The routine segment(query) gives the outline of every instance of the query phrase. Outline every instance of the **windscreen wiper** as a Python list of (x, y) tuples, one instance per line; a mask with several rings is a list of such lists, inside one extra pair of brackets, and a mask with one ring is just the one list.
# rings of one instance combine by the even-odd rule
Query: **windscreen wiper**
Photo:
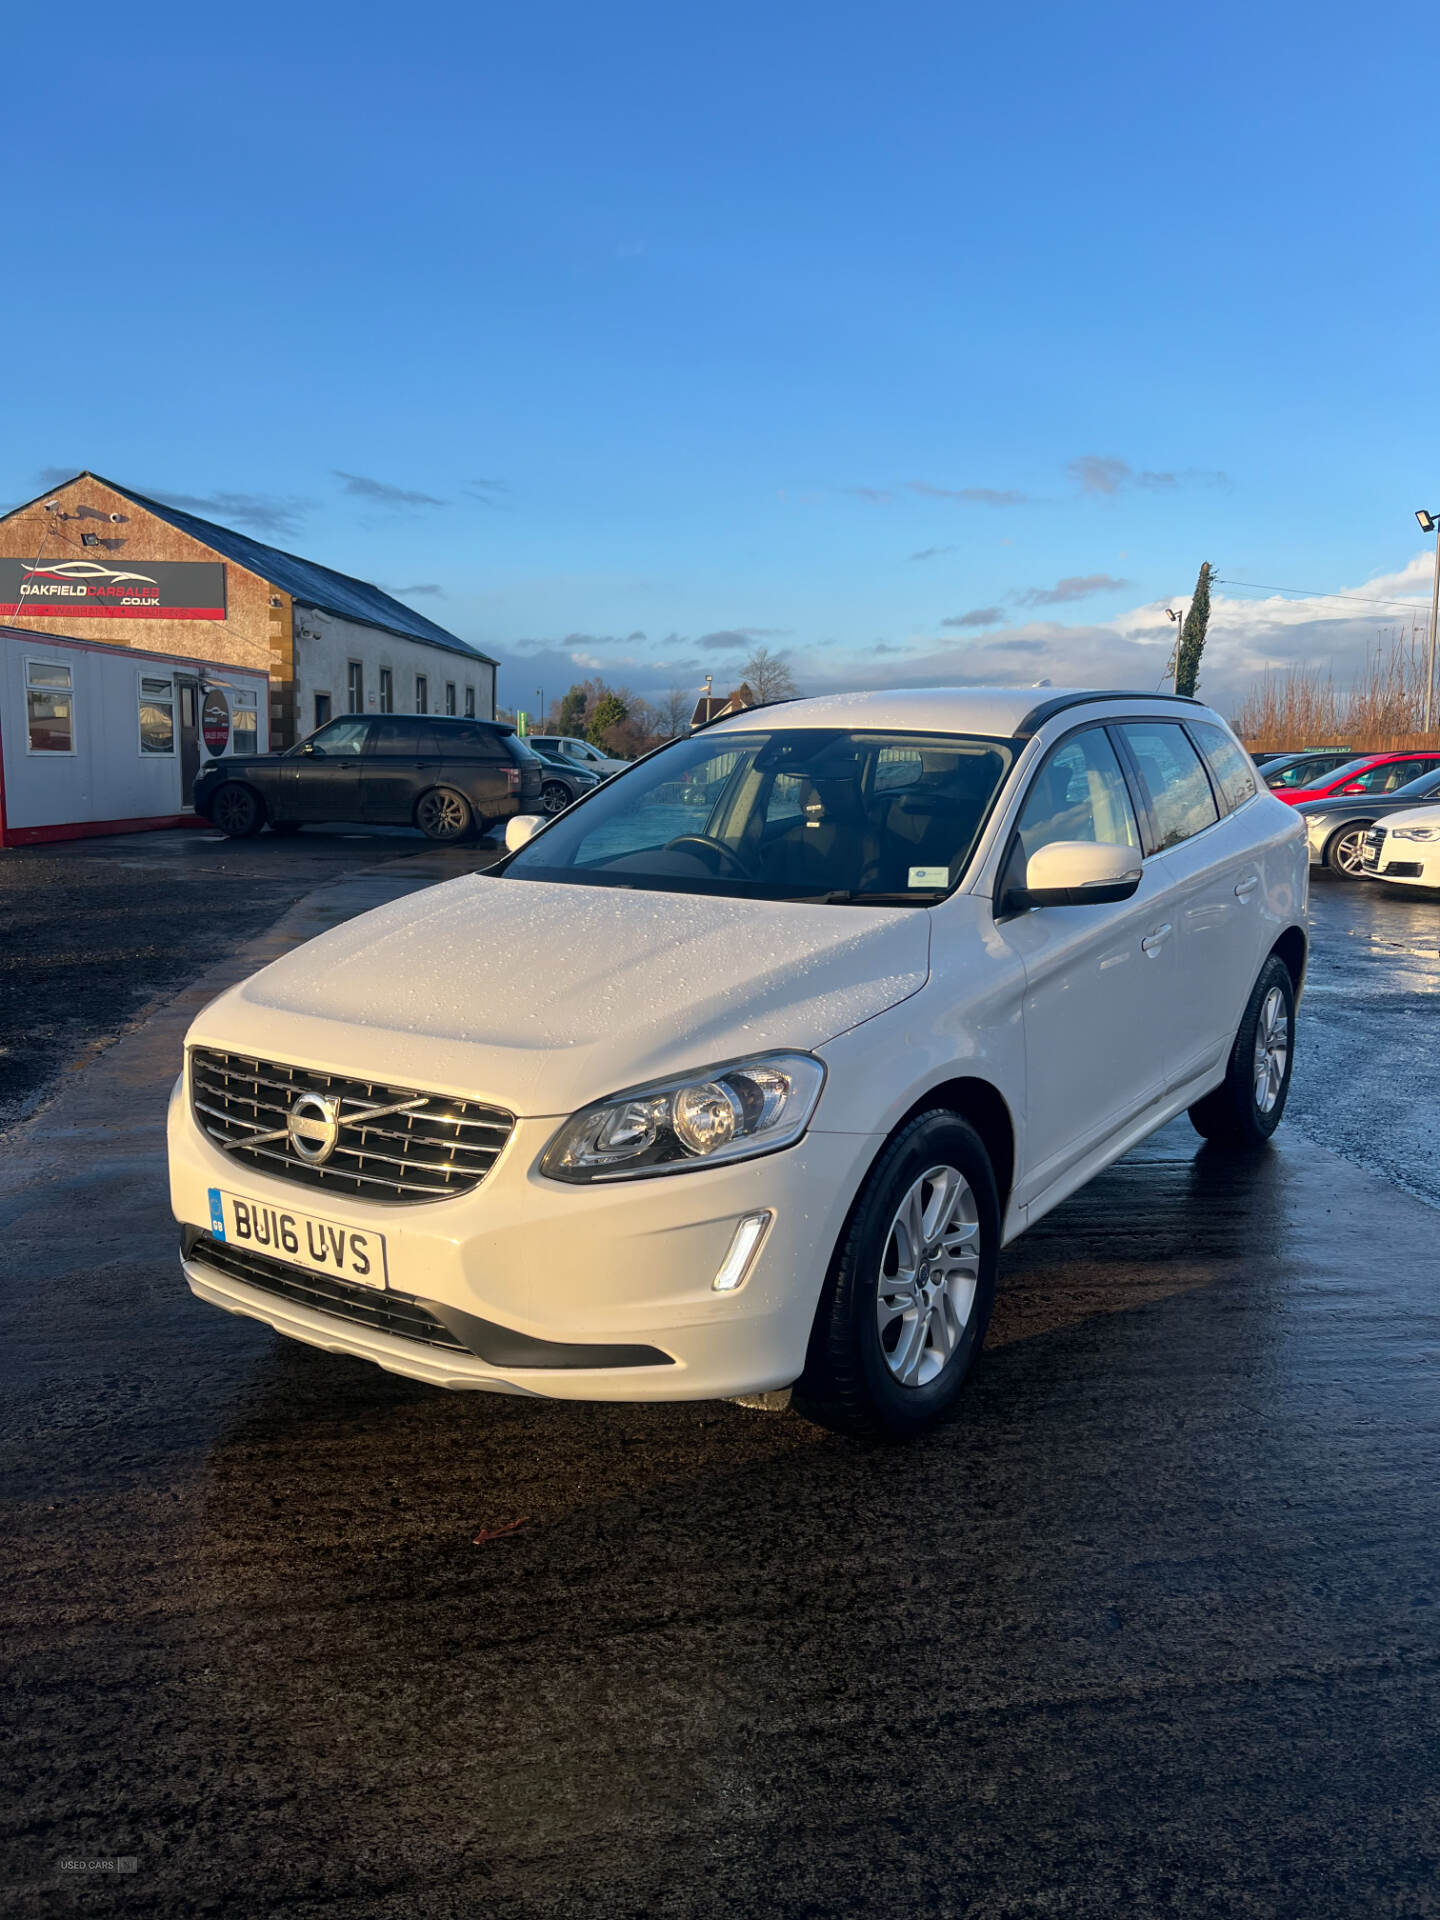
[(822, 894), (798, 897), (808, 903), (825, 904), (922, 905), (929, 905), (945, 897), (947, 889), (933, 888), (918, 889), (904, 891), (876, 892), (848, 890), (832, 890)]

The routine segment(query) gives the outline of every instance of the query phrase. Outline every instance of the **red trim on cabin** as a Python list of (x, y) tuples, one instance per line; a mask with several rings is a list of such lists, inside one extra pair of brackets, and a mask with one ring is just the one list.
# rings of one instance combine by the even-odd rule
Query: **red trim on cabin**
[(15, 847), (134, 832), (195, 827), (213, 830), (209, 821), (193, 813), (103, 821), (93, 821), (6, 829), (0, 820), (0, 847)]

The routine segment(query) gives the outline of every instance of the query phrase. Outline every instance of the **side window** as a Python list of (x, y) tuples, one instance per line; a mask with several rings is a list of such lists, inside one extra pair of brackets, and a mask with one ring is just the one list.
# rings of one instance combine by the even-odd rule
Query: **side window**
[(1120, 764), (1106, 732), (1097, 726), (1069, 738), (1056, 749), (1042, 767), (1028, 793), (1018, 822), (1018, 833), (1026, 859), (1045, 846), (1058, 841), (1082, 841), (1140, 847), (1140, 834)]
[(1346, 786), (1359, 786), (1367, 792), (1388, 792), (1398, 783), (1399, 768), (1397, 763), (1384, 763), (1358, 776), (1355, 780), (1343, 782), (1341, 790)]
[(71, 670), (68, 665), (57, 665), (33, 660), (26, 663), (28, 750), (33, 753), (56, 752), (68, 754), (75, 752), (74, 739)]
[(492, 730), (477, 723), (462, 722), (435, 728), (445, 753), (459, 758), (495, 761), (508, 761), (510, 757), (506, 751), (501, 737)]
[(1218, 811), (1204, 766), (1182, 727), (1177, 723), (1136, 721), (1119, 728), (1137, 762), (1149, 801), (1156, 834), (1156, 852), (1177, 844), (1217, 822)]
[(1221, 729), (1208, 722), (1195, 722), (1189, 727), (1200, 747), (1230, 810), (1238, 809), (1256, 793), (1257, 785), (1254, 768), (1233, 739)]
[(358, 753), (363, 750), (370, 723), (362, 717), (356, 716), (334, 720), (311, 738), (310, 745), (327, 756)]
[(175, 749), (174, 693), (172, 679), (141, 676), (139, 690), (139, 734), (141, 755), (173, 754)]
[(235, 690), (231, 694), (232, 710), (232, 752), (238, 755), (257, 752), (258, 730), (258, 695), (253, 691)]
[(803, 782), (799, 776), (781, 772), (773, 778), (766, 808), (765, 825), (774, 828), (782, 823), (793, 824), (801, 819), (803, 814)]
[(415, 757), (423, 751), (421, 736), (422, 724), (410, 716), (385, 719), (373, 724), (369, 751), (373, 754), (385, 757)]

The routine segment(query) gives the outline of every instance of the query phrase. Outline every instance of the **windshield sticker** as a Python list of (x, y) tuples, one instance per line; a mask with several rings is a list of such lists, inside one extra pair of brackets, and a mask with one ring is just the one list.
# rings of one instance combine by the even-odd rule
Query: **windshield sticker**
[(910, 866), (908, 883), (911, 888), (946, 888), (949, 884), (949, 869), (945, 866)]

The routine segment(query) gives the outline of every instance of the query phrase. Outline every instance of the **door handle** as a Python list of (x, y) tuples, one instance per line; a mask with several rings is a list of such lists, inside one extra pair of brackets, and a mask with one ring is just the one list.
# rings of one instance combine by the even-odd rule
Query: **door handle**
[(1142, 950), (1148, 954), (1156, 953), (1170, 937), (1173, 931), (1171, 923), (1164, 923), (1142, 938), (1140, 943)]
[(1251, 875), (1237, 883), (1234, 889), (1237, 899), (1246, 900), (1253, 894), (1260, 884), (1259, 875)]

